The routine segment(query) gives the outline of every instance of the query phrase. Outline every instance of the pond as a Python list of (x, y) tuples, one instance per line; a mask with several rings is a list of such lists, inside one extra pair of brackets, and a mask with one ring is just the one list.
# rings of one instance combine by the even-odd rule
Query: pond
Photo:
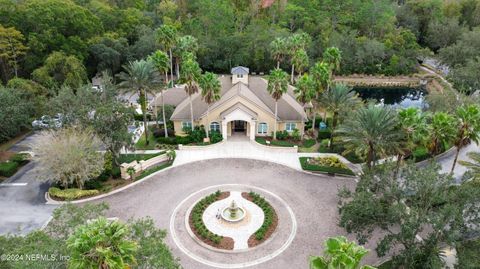
[(363, 100), (372, 99), (380, 103), (397, 107), (406, 108), (410, 107), (423, 108), (426, 106), (425, 99), (427, 92), (424, 88), (355, 88), (352, 90), (356, 91)]

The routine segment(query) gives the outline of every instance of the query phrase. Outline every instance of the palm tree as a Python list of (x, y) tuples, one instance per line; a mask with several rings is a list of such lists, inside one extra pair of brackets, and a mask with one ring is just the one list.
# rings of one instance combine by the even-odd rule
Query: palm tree
[(361, 246), (359, 246), (354, 242), (349, 242), (346, 238), (342, 236), (337, 236), (339, 237), (328, 238), (325, 244), (325, 256), (314, 256), (310, 257), (310, 269), (371, 269), (376, 269), (368, 265), (360, 266), (361, 259), (369, 252)]
[(278, 101), (288, 89), (288, 74), (282, 70), (277, 68), (272, 71), (268, 77), (268, 85), (267, 89), (274, 99), (275, 101), (275, 120), (273, 138), (276, 141), (277, 123), (278, 105)]
[(392, 108), (381, 106), (376, 106), (373, 104), (370, 104), (357, 110), (343, 123), (339, 127), (336, 132), (341, 140), (346, 144), (347, 152), (354, 152), (359, 155), (363, 156), (367, 155), (367, 167), (370, 169), (375, 166), (376, 157), (380, 155), (384, 156), (388, 153), (394, 151), (398, 146), (401, 136), (397, 129), (398, 123), (397, 113)]
[(191, 54), (187, 53), (184, 60), (182, 67), (182, 76), (180, 77), (180, 81), (185, 84), (185, 90), (189, 98), (190, 103), (191, 125), (191, 129), (193, 132), (194, 128), (193, 108), (192, 101), (192, 95), (198, 92), (199, 88), (198, 84), (200, 80), (201, 76), (201, 70), (198, 63)]
[[(149, 59), (153, 64), (156, 68), (159, 73), (165, 75), (165, 88), (161, 87), (160, 86), (160, 91), (162, 107), (163, 124), (164, 126), (165, 137), (168, 137), (167, 125), (166, 122), (165, 113), (164, 94), (164, 90), (167, 90), (169, 86), (168, 76), (169, 64), (169, 59), (166, 53), (162, 51), (158, 50), (152, 54), (149, 58)], [(155, 110), (155, 114), (157, 125), (158, 128), (158, 115), (156, 111), (156, 95), (154, 101)]]
[(472, 141), (478, 143), (480, 139), (480, 107), (477, 105), (470, 105), (466, 106), (462, 106), (457, 109), (457, 117), (459, 121), (458, 129), (455, 141), (455, 145), (457, 149), (451, 171), (453, 174), (458, 157), (459, 153), (461, 149), (467, 142)]
[(469, 158), (473, 160), (473, 162), (465, 161), (460, 160), (459, 163), (468, 168), (469, 168), (474, 178), (475, 179), (480, 180), (480, 152), (470, 152), (466, 154)]
[(346, 111), (351, 111), (357, 107), (362, 103), (357, 94), (350, 88), (344, 84), (336, 84), (336, 85), (323, 93), (320, 100), (326, 110), (332, 112), (332, 121), (330, 143), (330, 149), (333, 149), (333, 145), (334, 131), (337, 125), (337, 121), (340, 114)]
[(295, 51), (292, 56), (292, 67), (291, 82), (293, 85), (294, 81), (294, 69), (296, 65), (299, 75), (301, 76), (304, 69), (308, 67), (309, 63), (309, 59), (307, 54), (305, 50), (304, 49), (300, 49), (300, 50)]
[(429, 115), (430, 121), (427, 127), (428, 128), (429, 138), (430, 143), (427, 146), (429, 150), (429, 154), (434, 157), (440, 150), (440, 145), (444, 145), (451, 142), (455, 139), (455, 135), (457, 131), (455, 124), (455, 120), (453, 116), (444, 112), (439, 112), (432, 115)]
[(305, 74), (299, 78), (295, 86), (294, 92), (296, 96), (296, 100), (302, 104), (304, 106), (311, 101), (314, 94), (314, 83), (310, 76), (307, 74)]
[(277, 38), (271, 42), (270, 46), (271, 52), (273, 58), (277, 63), (277, 67), (275, 68), (279, 69), (280, 68), (280, 64), (284, 59), (288, 53), (287, 42), (284, 38)]
[(121, 82), (119, 84), (119, 88), (126, 92), (133, 92), (138, 94), (139, 98), (138, 100), (142, 110), (144, 125), (144, 129), (146, 140), (146, 144), (149, 144), (147, 123), (147, 119), (146, 115), (147, 111), (147, 93), (150, 89), (151, 85), (157, 81), (155, 70), (152, 62), (148, 61), (141, 59), (143, 60), (138, 60), (129, 62), (128, 64), (123, 66), (125, 72), (122, 72), (117, 75)]
[(160, 26), (156, 31), (157, 38), (157, 42), (162, 46), (164, 50), (169, 52), (170, 64), (170, 69), (171, 79), (173, 82), (173, 58), (172, 51), (176, 44), (177, 44), (177, 40), (178, 38), (176, 29), (172, 26), (164, 24), (165, 25)]
[(190, 53), (194, 55), (196, 55), (196, 54), (198, 50), (198, 42), (196, 38), (190, 35), (186, 35), (179, 38), (177, 46), (175, 48), (174, 53), (176, 57), (175, 56), (176, 73), (179, 78), (180, 76), (180, 68), (179, 68), (181, 61), (186, 53)]
[(295, 66), (302, 66), (304, 69), (308, 64), (308, 56), (306, 52), (306, 49), (311, 40), (310, 36), (305, 33), (297, 33), (288, 38), (287, 43), (287, 49), (291, 58), (292, 69), (291, 72), (291, 83), (293, 84), (294, 80), (294, 76)]
[(399, 170), (402, 162), (405, 156), (410, 155), (414, 148), (420, 145), (424, 145), (428, 136), (427, 124), (425, 115), (418, 109), (413, 107), (400, 110), (398, 114), (399, 118), (399, 125), (398, 129), (402, 132), (402, 139), (401, 144), (402, 150), (398, 152), (397, 159), (397, 173)]
[(314, 85), (315, 85), (312, 103), (313, 107), (312, 131), (315, 131), (315, 122), (317, 110), (318, 109), (317, 104), (319, 100), (320, 95), (327, 89), (330, 82), (330, 72), (328, 64), (324, 62), (317, 62), (310, 70), (310, 74), (313, 79)]
[(202, 94), (203, 99), (207, 105), (207, 120), (206, 133), (207, 139), (209, 136), (209, 118), (210, 106), (214, 103), (220, 99), (220, 94), (221, 86), (220, 82), (216, 74), (210, 72), (206, 72), (202, 77), (200, 81), (200, 86), (202, 90), (201, 94)]
[(69, 268), (76, 269), (90, 268), (111, 269), (122, 269), (129, 268), (136, 263), (135, 257), (138, 247), (136, 242), (129, 240), (131, 233), (129, 227), (117, 221), (109, 221), (102, 217), (87, 224), (80, 226), (75, 230), (74, 234), (69, 237), (67, 241), (67, 247), (69, 251)]
[(329, 47), (324, 51), (323, 56), (323, 61), (325, 61), (330, 67), (331, 72), (331, 76), (333, 76), (336, 71), (339, 71), (340, 67), (341, 59), (341, 51), (336, 47)]

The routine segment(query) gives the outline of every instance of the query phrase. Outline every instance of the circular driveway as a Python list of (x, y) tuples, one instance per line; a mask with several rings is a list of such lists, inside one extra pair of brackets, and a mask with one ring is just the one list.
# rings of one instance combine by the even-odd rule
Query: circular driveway
[[(338, 226), (337, 191), (344, 186), (354, 189), (355, 184), (354, 180), (347, 178), (311, 175), (277, 164), (255, 160), (239, 159), (217, 159), (192, 163), (172, 168), (159, 173), (139, 184), (120, 192), (97, 201), (105, 201), (110, 205), (109, 217), (118, 217), (124, 220), (149, 216), (153, 218), (158, 227), (169, 230), (170, 220), (175, 208), (190, 195), (201, 190), (215, 185), (232, 184), (250, 185), (267, 190), (281, 197), (291, 209), (296, 218), (297, 226), (296, 234), (291, 243), (283, 252), (274, 258), (257, 265), (250, 266), (247, 268), (308, 268), (308, 255), (322, 255), (324, 240), (331, 236), (346, 235), (346, 231)], [(175, 256), (180, 258), (180, 262), (184, 268), (213, 268), (190, 257), (179, 248), (168, 231), (166, 243), (171, 247)], [(187, 246), (191, 249), (197, 248), (206, 260), (215, 260), (215, 253), (209, 254), (200, 244), (192, 243)], [(252, 260), (256, 258), (255, 250), (251, 250)], [(231, 254), (234, 261), (236, 254)]]

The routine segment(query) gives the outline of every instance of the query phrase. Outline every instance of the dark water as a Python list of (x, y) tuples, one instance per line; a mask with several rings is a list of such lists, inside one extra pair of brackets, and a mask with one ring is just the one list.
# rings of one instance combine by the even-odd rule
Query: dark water
[(397, 107), (406, 108), (411, 107), (424, 108), (425, 105), (424, 98), (427, 93), (426, 89), (420, 88), (355, 88), (352, 90), (356, 91), (363, 100), (372, 99), (380, 103)]

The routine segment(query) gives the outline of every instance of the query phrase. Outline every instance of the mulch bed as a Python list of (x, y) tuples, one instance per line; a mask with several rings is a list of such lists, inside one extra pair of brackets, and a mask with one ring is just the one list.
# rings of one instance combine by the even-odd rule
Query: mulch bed
[(0, 162), (7, 161), (14, 155), (15, 155), (15, 152), (9, 151), (4, 151), (0, 152)]
[[(193, 224), (193, 210), (191, 210), (189, 218), (189, 222), (190, 228), (197, 238), (199, 239), (206, 244), (219, 249), (229, 250), (233, 250), (234, 246), (234, 241), (232, 238), (223, 236), (222, 240), (217, 244), (214, 242), (210, 240), (203, 238), (196, 230)], [(222, 200), (230, 196), (230, 192), (222, 192), (216, 201)]]
[[(255, 233), (251, 235), (249, 239), (248, 240), (248, 244), (249, 248), (254, 247), (262, 243), (268, 239), (273, 233), (276, 229), (278, 225), (278, 217), (274, 208), (270, 205), (271, 208), (273, 212), (273, 218), (272, 223), (265, 234), (264, 238), (261, 240), (257, 240), (255, 236)], [(242, 197), (252, 202), (253, 202), (253, 198), (246, 192), (242, 192)]]

